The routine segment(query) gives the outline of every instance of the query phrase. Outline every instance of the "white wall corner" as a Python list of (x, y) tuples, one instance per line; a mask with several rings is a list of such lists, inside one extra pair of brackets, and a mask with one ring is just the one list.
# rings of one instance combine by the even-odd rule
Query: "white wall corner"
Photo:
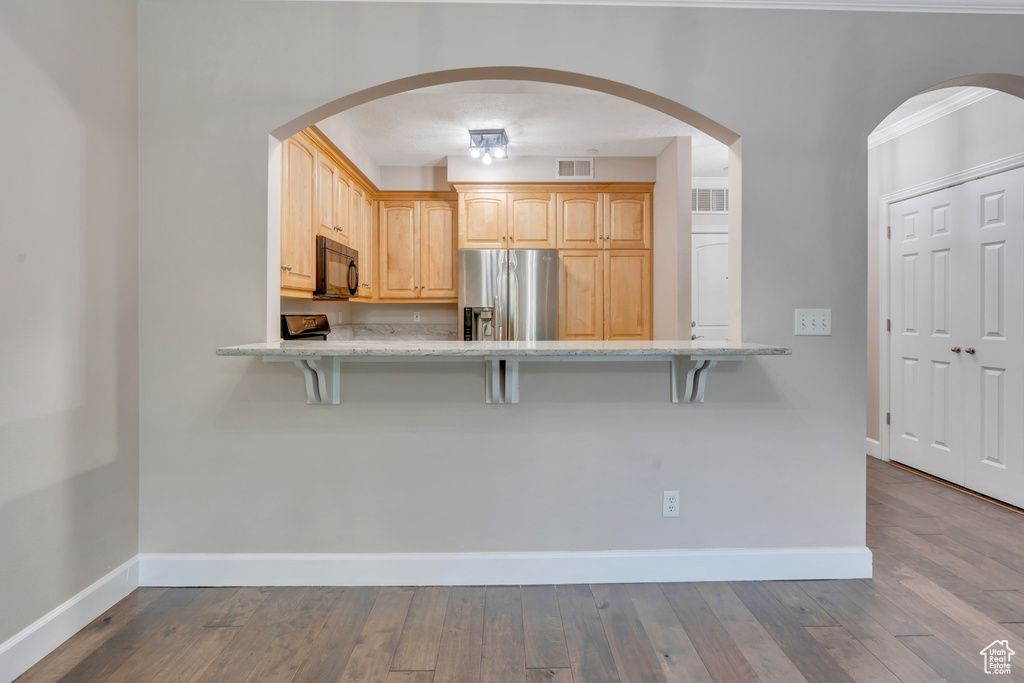
[(280, 586), (535, 585), (588, 583), (792, 580), (871, 578), (872, 567), (871, 552), (865, 547), (830, 547), (822, 548), (786, 548), (570, 552), (355, 554), (141, 554), (140, 583), (144, 586)]
[(881, 459), (881, 450), (879, 441), (870, 437), (866, 437), (866, 454), (877, 459)]
[(135, 556), (45, 615), (0, 645), (0, 683), (10, 683), (44, 657), (119, 601), (139, 587), (139, 556)]

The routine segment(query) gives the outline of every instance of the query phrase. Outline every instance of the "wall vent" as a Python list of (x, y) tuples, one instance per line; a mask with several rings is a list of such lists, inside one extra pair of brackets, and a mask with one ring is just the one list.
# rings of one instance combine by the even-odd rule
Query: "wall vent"
[(594, 179), (594, 158), (560, 158), (556, 160), (556, 179)]
[(694, 187), (692, 190), (692, 212), (697, 213), (728, 213), (728, 188), (702, 188)]

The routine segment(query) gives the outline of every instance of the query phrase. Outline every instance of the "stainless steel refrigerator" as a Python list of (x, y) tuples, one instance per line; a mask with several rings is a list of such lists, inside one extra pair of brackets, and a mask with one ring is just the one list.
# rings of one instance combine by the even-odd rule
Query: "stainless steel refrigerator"
[(517, 250), (492, 249), (488, 250), (459, 250), (459, 308), (462, 338), (467, 341), (529, 341), (558, 340), (558, 250)]

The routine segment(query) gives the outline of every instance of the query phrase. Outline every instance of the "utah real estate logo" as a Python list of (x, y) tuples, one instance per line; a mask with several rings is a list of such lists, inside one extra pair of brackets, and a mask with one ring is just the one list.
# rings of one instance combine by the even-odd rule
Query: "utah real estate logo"
[(987, 674), (1002, 675), (1009, 675), (1011, 670), (1010, 659), (1016, 653), (1009, 648), (1008, 640), (996, 640), (980, 651), (980, 653), (984, 659), (984, 672)]

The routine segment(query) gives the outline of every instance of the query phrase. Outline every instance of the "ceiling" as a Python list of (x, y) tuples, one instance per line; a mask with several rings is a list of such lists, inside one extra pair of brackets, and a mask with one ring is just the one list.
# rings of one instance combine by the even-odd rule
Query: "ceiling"
[(568, 86), (528, 81), (468, 81), (426, 88), (382, 98), (338, 114), (381, 166), (443, 166), (448, 155), (468, 154), (468, 129), (504, 128), (509, 133), (509, 156), (656, 156), (675, 136), (693, 136), (693, 175), (700, 177), (725, 177), (729, 151), (725, 145), (673, 117), (628, 100), (594, 91)]

